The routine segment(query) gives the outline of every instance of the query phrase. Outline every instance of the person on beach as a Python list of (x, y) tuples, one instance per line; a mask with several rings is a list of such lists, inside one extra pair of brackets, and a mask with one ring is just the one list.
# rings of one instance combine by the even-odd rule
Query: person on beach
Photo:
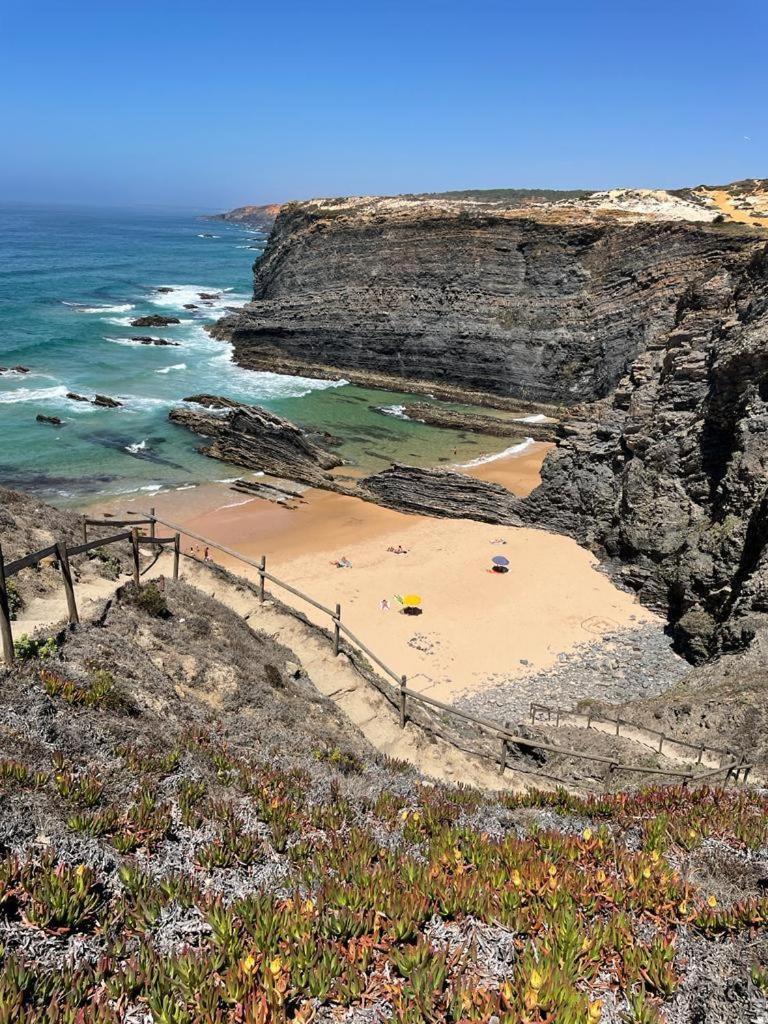
[(390, 610), (390, 606), (387, 597), (381, 599), (379, 606), (380, 610), (384, 612), (388, 612)]
[(331, 562), (334, 567), (341, 568), (351, 568), (352, 564), (350, 560), (344, 555), (341, 558)]
[(204, 560), (206, 561), (210, 561), (210, 556), (209, 549), (206, 545), (204, 553)]
[(396, 548), (392, 546), (388, 547), (387, 551), (396, 554), (408, 554), (408, 549), (405, 549), (400, 543)]

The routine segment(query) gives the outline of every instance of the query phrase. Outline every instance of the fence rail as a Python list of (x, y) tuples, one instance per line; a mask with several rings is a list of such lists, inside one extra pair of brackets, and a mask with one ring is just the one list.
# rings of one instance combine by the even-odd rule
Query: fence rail
[[(0, 544), (0, 636), (5, 664), (12, 664), (14, 657), (7, 579), (23, 569), (37, 564), (46, 557), (54, 557), (60, 568), (67, 598), (69, 620), (72, 625), (79, 621), (68, 558), (130, 539), (135, 584), (140, 587), (140, 546), (145, 545), (155, 549), (174, 544), (173, 578), (178, 580), (182, 534), (257, 570), (258, 576), (258, 598), (263, 602), (266, 596), (266, 580), (303, 601), (331, 618), (333, 651), (336, 656), (341, 652), (340, 638), (342, 634), (397, 685), (391, 698), (399, 709), (401, 728), (408, 722), (408, 701), (422, 704), (472, 724), (480, 731), (493, 736), (500, 741), (499, 768), (502, 775), (508, 765), (510, 747), (530, 749), (593, 762), (607, 766), (606, 788), (615, 771), (620, 771), (663, 776), (680, 779), (684, 785), (689, 781), (698, 782), (725, 773), (725, 780), (745, 781), (753, 765), (736, 759), (732, 751), (721, 751), (734, 760), (704, 773), (623, 763), (603, 755), (586, 753), (520, 735), (509, 727), (462, 710), (409, 688), (406, 675), (398, 673), (383, 661), (343, 623), (340, 604), (332, 609), (267, 571), (265, 555), (257, 562), (235, 550), (179, 525), (158, 517), (152, 508), (148, 514), (142, 513), (131, 519), (83, 520), (83, 544), (71, 545), (61, 542), (4, 565)], [(88, 538), (88, 527), (130, 526), (129, 530), (103, 538)], [(570, 716), (571, 712), (534, 703), (531, 707), (532, 720), (543, 713)], [(158, 523), (175, 532), (170, 537), (155, 536)], [(665, 741), (699, 749), (694, 745), (659, 734)], [(149, 536), (139, 535), (138, 526), (150, 526)], [(720, 753), (719, 749), (707, 745), (706, 749)], [(608, 720), (620, 724), (622, 720)]]
[(563, 720), (583, 720), (584, 726), (589, 730), (595, 722), (615, 726), (615, 736), (620, 736), (622, 726), (635, 732), (645, 734), (653, 738), (657, 753), (663, 753), (664, 745), (688, 749), (697, 754), (696, 763), (701, 765), (706, 754), (714, 754), (720, 761), (719, 767), (723, 767), (729, 759), (733, 759), (738, 756), (732, 749), (715, 746), (707, 743), (694, 743), (668, 734), (652, 727), (626, 720), (618, 716), (614, 718), (590, 709), (582, 711), (547, 705), (537, 702), (530, 702), (530, 714), (532, 724), (544, 720), (548, 723), (555, 719), (555, 726), (559, 727)]

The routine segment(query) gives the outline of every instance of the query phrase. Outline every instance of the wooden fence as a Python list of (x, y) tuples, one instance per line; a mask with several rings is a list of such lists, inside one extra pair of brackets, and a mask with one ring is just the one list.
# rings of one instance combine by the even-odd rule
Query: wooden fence
[[(630, 732), (639, 733), (648, 738), (648, 746), (653, 745), (657, 753), (662, 754), (665, 748), (681, 748), (696, 755), (696, 764), (702, 764), (706, 755), (714, 753), (719, 769), (739, 756), (732, 749), (719, 747), (708, 743), (694, 743), (665, 733), (654, 728), (618, 717), (614, 718), (597, 712), (590, 708), (584, 711), (572, 710), (531, 701), (530, 714), (532, 724), (543, 721), (549, 724), (554, 720), (555, 727), (571, 722), (579, 727), (590, 729), (600, 722), (613, 727), (615, 737), (621, 737), (623, 727)], [(742, 765), (745, 760), (743, 754), (740, 760)], [(625, 738), (634, 738), (625, 733)]]
[[(663, 776), (680, 780), (682, 784), (711, 780), (723, 773), (726, 781), (745, 782), (752, 767), (743, 757), (704, 772), (669, 769), (619, 762), (609, 757), (577, 751), (523, 736), (513, 731), (507, 722), (503, 725), (465, 711), (409, 688), (406, 675), (398, 673), (384, 662), (343, 623), (340, 603), (332, 609), (267, 571), (266, 556), (257, 561), (182, 526), (159, 518), (151, 508), (143, 517), (123, 520), (83, 519), (83, 544), (71, 545), (60, 542), (4, 565), (0, 544), (0, 630), (4, 660), (9, 665), (13, 663), (14, 654), (7, 585), (7, 579), (25, 568), (51, 557), (59, 567), (65, 589), (70, 625), (79, 622), (69, 559), (87, 551), (130, 540), (134, 581), (140, 587), (140, 545), (147, 545), (155, 549), (172, 544), (174, 553), (173, 578), (178, 580), (182, 534), (255, 569), (258, 574), (258, 599), (265, 601), (267, 581), (305, 602), (331, 619), (333, 652), (336, 657), (341, 651), (341, 636), (373, 662), (396, 685), (391, 696), (399, 711), (400, 726), (404, 728), (408, 720), (408, 701), (416, 702), (472, 724), (482, 733), (495, 738), (499, 744), (498, 768), (502, 775), (507, 766), (512, 747), (535, 750), (605, 765), (607, 769), (605, 784), (607, 789), (615, 771)], [(130, 527), (130, 529), (104, 538), (88, 538), (88, 527), (117, 527)], [(531, 705), (532, 718), (543, 711), (558, 712), (543, 705)], [(157, 537), (157, 523), (174, 531), (171, 536)], [(149, 536), (140, 535), (138, 526), (149, 526)], [(672, 737), (664, 737), (670, 742), (680, 743)]]

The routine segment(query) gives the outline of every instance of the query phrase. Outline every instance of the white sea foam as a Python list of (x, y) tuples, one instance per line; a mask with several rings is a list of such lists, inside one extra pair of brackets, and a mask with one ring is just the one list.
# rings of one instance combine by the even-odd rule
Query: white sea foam
[(519, 454), (528, 449), (534, 442), (533, 438), (527, 438), (521, 442), (499, 452), (494, 454), (479, 457), (466, 463), (460, 464), (460, 468), (469, 468), (495, 461), (511, 456)]
[(29, 402), (48, 403), (66, 398), (67, 388), (64, 384), (52, 387), (42, 388), (34, 388), (22, 387), (0, 393), (0, 404), (12, 404)]
[[(222, 311), (225, 307), (233, 305), (241, 305), (250, 300), (250, 295), (235, 292), (233, 288), (218, 288), (214, 286), (191, 284), (170, 284), (158, 286), (150, 295), (148, 301), (153, 305), (176, 310), (183, 310), (185, 306), (191, 304), (199, 307), (198, 312), (211, 316)], [(201, 294), (217, 295), (217, 298), (207, 300), (200, 298)], [(165, 287), (173, 288), (171, 292), (159, 291)]]
[(386, 414), (401, 419), (408, 420), (409, 418), (405, 412), (405, 405), (391, 405), (381, 407), (381, 411)]
[(130, 444), (125, 447), (125, 450), (133, 454), (138, 454), (138, 453), (147, 449), (147, 440), (142, 441), (137, 443)]
[(224, 509), (238, 507), (250, 503), (256, 499), (254, 498), (250, 498), (240, 501), (231, 503), (220, 506), (215, 511), (219, 511)]
[(103, 317), (103, 322), (119, 326), (131, 326), (133, 317)]
[(63, 304), (71, 307), (82, 313), (90, 314), (119, 313), (128, 312), (136, 307), (130, 303), (107, 305), (89, 306), (79, 303), (63, 302)]
[(174, 364), (167, 367), (161, 369), (157, 369), (155, 372), (159, 374), (167, 374), (172, 371), (179, 370), (187, 370), (187, 363), (180, 363), (178, 364)]

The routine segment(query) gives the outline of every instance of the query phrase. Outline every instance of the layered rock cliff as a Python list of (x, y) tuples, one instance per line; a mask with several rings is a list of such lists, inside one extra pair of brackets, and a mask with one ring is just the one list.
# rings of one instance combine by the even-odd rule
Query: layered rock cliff
[(648, 603), (667, 612), (681, 645), (694, 660), (747, 642), (768, 625), (768, 269), (768, 243), (756, 241), (725, 257), (709, 277), (692, 282), (678, 301), (669, 330), (650, 339), (610, 398), (596, 406), (588, 419), (567, 425), (567, 435), (544, 464), (542, 485), (519, 507), (524, 519), (563, 530), (620, 563), (620, 574)]
[(713, 223), (718, 212), (680, 199), (682, 214), (699, 219), (670, 221), (623, 207), (604, 210), (591, 199), (580, 206), (554, 204), (523, 208), (456, 200), (369, 200), (310, 201), (286, 206), (279, 215), (264, 256), (255, 266), (254, 302), (215, 325), (214, 335), (233, 340), (237, 361), (246, 366), (291, 372), (338, 373), (355, 380), (374, 374), (560, 403), (589, 400), (608, 395), (636, 356), (664, 336), (674, 323), (678, 305), (692, 281), (707, 281), (750, 242), (751, 228)]

